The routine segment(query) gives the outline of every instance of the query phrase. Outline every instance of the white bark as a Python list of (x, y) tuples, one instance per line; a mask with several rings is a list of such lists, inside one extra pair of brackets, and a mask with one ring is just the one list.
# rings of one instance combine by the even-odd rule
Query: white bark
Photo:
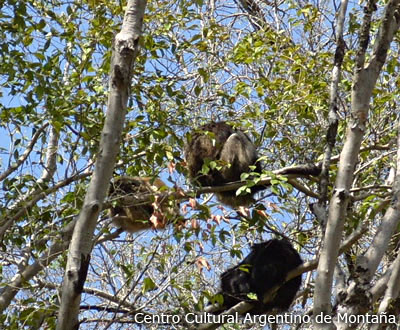
[(81, 295), (86, 278), (90, 260), (90, 255), (93, 244), (93, 235), (97, 219), (107, 192), (119, 147), (130, 89), (132, 67), (138, 52), (139, 39), (142, 31), (143, 18), (146, 4), (146, 0), (130, 0), (127, 4), (121, 32), (116, 35), (112, 59), (109, 92), (108, 108), (101, 138), (98, 156), (82, 209), (79, 215), (72, 238), (69, 251), (63, 286), (61, 303), (58, 320), (57, 329), (75, 329), (79, 326), (78, 317)]
[[(399, 0), (390, 0), (387, 5), (370, 62), (365, 65), (365, 57), (368, 44), (371, 19), (375, 6), (375, 1), (368, 2), (363, 23), (360, 34), (360, 47), (357, 55), (351, 99), (351, 116), (346, 135), (344, 146), (341, 153), (338, 172), (333, 193), (330, 202), (328, 216), (328, 222), (326, 230), (316, 277), (314, 301), (314, 316), (323, 313), (329, 314), (331, 310), (331, 294), (334, 270), (337, 259), (342, 233), (353, 175), (365, 129), (372, 92), (381, 69), (386, 59), (387, 52), (395, 32), (399, 28), (395, 17), (398, 9)], [(315, 329), (325, 329), (332, 326), (327, 324), (314, 324)]]
[[(54, 126), (51, 126), (50, 130), (49, 139), (48, 145), (46, 153), (46, 164), (41, 177), (37, 181), (38, 185), (45, 182), (49, 182), (53, 177), (56, 171), (57, 167), (57, 157), (58, 145), (60, 134)], [(64, 81), (65, 83), (65, 78)]]
[(341, 77), (341, 69), (345, 52), (345, 43), (343, 37), (343, 28), (348, 4), (348, 0), (342, 0), (337, 20), (336, 41), (336, 48), (334, 60), (334, 65), (332, 72), (330, 90), (330, 101), (328, 119), (329, 126), (327, 132), (326, 143), (322, 165), (322, 169), (320, 177), (320, 182), (319, 186), (320, 198), (318, 205), (319, 210), (323, 209), (325, 214), (317, 218), (321, 224), (323, 228), (325, 228), (327, 215), (326, 208), (328, 197), (329, 171), (332, 153), (336, 140), (338, 121), (339, 121), (337, 113), (338, 105), (338, 88)]
[[(366, 271), (359, 275), (363, 276), (363, 281), (368, 282), (371, 280), (384, 254), (387, 249), (390, 239), (400, 220), (400, 122), (399, 120), (397, 131), (398, 131), (397, 148), (396, 173), (392, 191), (393, 191), (392, 200), (390, 206), (385, 213), (378, 230), (369, 248), (361, 260), (359, 264)], [(364, 265), (360, 264), (364, 261)]]
[[(399, 298), (400, 288), (400, 253), (398, 253), (397, 257), (394, 263), (393, 270), (390, 277), (384, 297), (379, 306), (378, 314), (390, 312), (390, 308), (395, 299)], [(373, 330), (381, 329), (381, 325), (375, 323), (371, 328)]]
[(375, 304), (380, 297), (382, 297), (385, 292), (386, 288), (387, 290), (387, 285), (390, 279), (393, 270), (394, 264), (391, 264), (386, 270), (384, 273), (374, 285), (370, 290), (371, 300), (371, 304)]

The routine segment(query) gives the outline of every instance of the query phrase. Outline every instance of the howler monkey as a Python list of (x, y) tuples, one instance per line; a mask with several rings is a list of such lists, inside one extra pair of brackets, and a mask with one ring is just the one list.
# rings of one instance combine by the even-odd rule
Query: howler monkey
[[(223, 309), (225, 310), (230, 308), (242, 301), (246, 301), (252, 304), (253, 306), (249, 313), (254, 314), (263, 314), (275, 309), (279, 311), (287, 310), (290, 306), (301, 284), (301, 274), (285, 283), (284, 280), (289, 271), (302, 264), (302, 260), (297, 252), (287, 240), (272, 239), (252, 246), (250, 254), (236, 266), (225, 271), (221, 276), (221, 292), (223, 299)], [(281, 285), (279, 289), (264, 303), (263, 301), (265, 293), (276, 285)], [(257, 300), (253, 300), (248, 297), (249, 292), (257, 294)]]
[[(194, 131), (188, 139), (184, 152), (187, 165), (190, 177), (197, 183), (202, 186), (219, 186), (230, 182), (239, 181), (242, 173), (251, 172), (261, 173), (261, 163), (257, 162), (258, 156), (257, 151), (254, 145), (246, 134), (224, 122), (212, 122), (202, 126)], [(216, 193), (218, 199), (224, 204), (235, 207), (241, 205), (246, 206), (250, 204), (254, 201), (252, 195), (265, 187), (255, 186), (251, 188), (251, 194), (236, 196), (236, 191), (228, 191)], [(219, 169), (209, 167), (209, 171), (205, 174), (201, 172), (207, 161), (212, 161), (216, 162)], [(254, 169), (249, 168), (254, 165)]]
[(175, 215), (179, 214), (179, 209), (178, 204), (172, 207), (168, 205), (168, 200), (157, 201), (156, 199), (153, 203), (139, 203), (139, 199), (142, 195), (149, 194), (153, 194), (159, 192), (167, 187), (161, 179), (148, 177), (129, 177), (123, 176), (115, 179), (110, 188), (110, 197), (112, 201), (116, 200), (116, 205), (110, 209), (110, 216), (114, 225), (130, 233), (132, 233), (151, 228), (164, 228), (168, 219)]

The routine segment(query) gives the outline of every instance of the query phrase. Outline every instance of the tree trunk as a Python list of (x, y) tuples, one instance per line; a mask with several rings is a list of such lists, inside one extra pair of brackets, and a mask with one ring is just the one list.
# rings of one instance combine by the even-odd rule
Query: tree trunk
[[(360, 32), (360, 44), (357, 54), (351, 99), (351, 117), (346, 134), (346, 140), (341, 154), (338, 172), (332, 197), (330, 201), (327, 225), (315, 285), (314, 308), (314, 315), (329, 314), (331, 307), (331, 292), (334, 271), (337, 259), (349, 198), (349, 192), (353, 178), (354, 170), (357, 161), (362, 139), (365, 131), (365, 126), (368, 116), (370, 100), (378, 77), (385, 61), (390, 44), (399, 26), (396, 16), (399, 9), (399, 0), (392, 0), (388, 2), (369, 62), (365, 63), (367, 49), (370, 38), (370, 31), (373, 12), (376, 10), (376, 1), (371, 0), (366, 4), (364, 20)], [(315, 324), (315, 329), (324, 329), (329, 328), (329, 324)]]
[(95, 165), (95, 169), (88, 188), (84, 203), (76, 224), (69, 249), (68, 259), (64, 277), (57, 329), (61, 330), (79, 328), (78, 316), (82, 291), (86, 279), (92, 247), (92, 241), (97, 219), (106, 195), (117, 155), (126, 112), (127, 103), (130, 94), (131, 74), (134, 61), (138, 53), (139, 43), (146, 4), (146, 0), (132, 0), (128, 1), (121, 32), (116, 35), (113, 52), (110, 75), (108, 108), (101, 138), (98, 157)]

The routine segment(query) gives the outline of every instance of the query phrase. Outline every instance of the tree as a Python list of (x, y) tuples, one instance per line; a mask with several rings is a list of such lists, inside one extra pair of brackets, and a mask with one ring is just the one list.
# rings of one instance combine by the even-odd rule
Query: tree
[[(8, 329), (45, 328), (72, 328), (78, 315), (81, 328), (132, 328), (151, 318), (146, 328), (194, 327), (191, 316), (200, 315), (218, 289), (220, 274), (247, 254), (252, 243), (283, 235), (289, 238), (306, 263), (287, 277), (304, 272), (301, 291), (287, 315), (302, 316), (295, 322), (301, 328), (342, 328), (396, 327), (391, 316), (399, 317), (399, 243), (398, 168), (399, 157), (398, 84), (398, 40), (399, 0), (350, 2), (317, 1), (155, 1), (147, 3), (138, 53), (131, 74), (133, 78), (130, 91), (126, 90), (127, 110), (123, 131), (124, 101), (115, 106), (111, 85), (115, 64), (111, 59), (114, 34), (121, 30), (122, 18), (132, 2), (88, 1), (32, 1), (4, 1), (0, 15), (1, 51), (1, 186), (0, 222), (1, 252), (0, 322)], [(210, 120), (226, 120), (244, 129), (257, 145), (264, 167), (262, 179), (270, 185), (250, 208), (231, 209), (220, 205), (211, 193), (219, 189), (238, 189), (238, 193), (257, 182), (250, 181), (226, 187), (199, 189), (188, 181), (182, 153), (184, 142), (191, 130)], [(107, 210), (114, 202), (105, 198), (112, 173), (120, 175), (161, 177), (171, 189), (162, 193), (181, 202), (181, 215), (166, 229), (127, 234), (112, 226)], [(283, 167), (316, 165), (322, 172), (317, 176), (284, 175)], [(112, 117), (104, 111), (116, 110), (120, 121), (111, 129), (116, 138), (100, 141)], [(85, 217), (88, 202), (96, 201), (90, 217)], [(110, 152), (101, 174), (103, 153)], [(219, 324), (203, 324), (202, 328), (215, 328)], [(259, 319), (255, 327), (262, 328), (263, 320)], [(226, 328), (247, 327), (241, 323)], [(155, 202), (154, 196), (142, 197)], [(328, 322), (319, 323), (321, 316)]]
[(103, 202), (107, 194), (108, 183), (110, 182), (118, 150), (125, 117), (127, 102), (130, 94), (131, 74), (134, 61), (138, 53), (139, 38), (140, 38), (146, 1), (133, 1), (128, 1), (124, 20), (121, 31), (115, 38), (111, 67), (107, 113), (103, 128), (95, 167), (81, 211), (77, 219), (68, 252), (69, 252), (64, 279), (57, 329), (75, 329), (79, 326), (78, 316), (80, 304), (80, 299), (88, 271), (94, 231), (97, 219), (101, 210)]

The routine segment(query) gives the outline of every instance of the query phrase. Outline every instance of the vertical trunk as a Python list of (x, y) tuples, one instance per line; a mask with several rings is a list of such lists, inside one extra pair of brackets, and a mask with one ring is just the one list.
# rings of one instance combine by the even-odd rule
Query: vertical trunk
[(82, 290), (86, 279), (92, 247), (92, 241), (97, 219), (107, 192), (119, 147), (120, 137), (122, 132), (130, 90), (132, 66), (138, 53), (139, 38), (141, 34), (144, 13), (146, 4), (146, 0), (130, 0), (127, 4), (124, 20), (121, 31), (115, 38), (111, 67), (108, 107), (100, 143), (98, 156), (82, 209), (77, 221), (69, 249), (68, 259), (64, 277), (57, 329), (61, 330), (68, 329), (75, 329), (79, 328), (78, 316)]
[[(341, 153), (339, 167), (334, 190), (330, 201), (327, 226), (319, 263), (315, 286), (314, 307), (314, 315), (330, 313), (331, 305), (331, 293), (334, 271), (337, 259), (349, 198), (349, 193), (358, 156), (365, 129), (372, 92), (379, 74), (386, 59), (387, 52), (395, 32), (398, 28), (398, 22), (396, 18), (398, 13), (399, 0), (392, 0), (388, 2), (376, 41), (372, 56), (368, 64), (365, 64), (366, 53), (368, 46), (372, 15), (376, 8), (376, 0), (369, 0), (366, 6), (364, 18), (360, 33), (360, 44), (356, 59), (356, 63), (351, 98), (351, 116), (346, 134), (345, 144)], [(315, 324), (316, 329), (323, 329), (330, 326), (325, 324)]]

